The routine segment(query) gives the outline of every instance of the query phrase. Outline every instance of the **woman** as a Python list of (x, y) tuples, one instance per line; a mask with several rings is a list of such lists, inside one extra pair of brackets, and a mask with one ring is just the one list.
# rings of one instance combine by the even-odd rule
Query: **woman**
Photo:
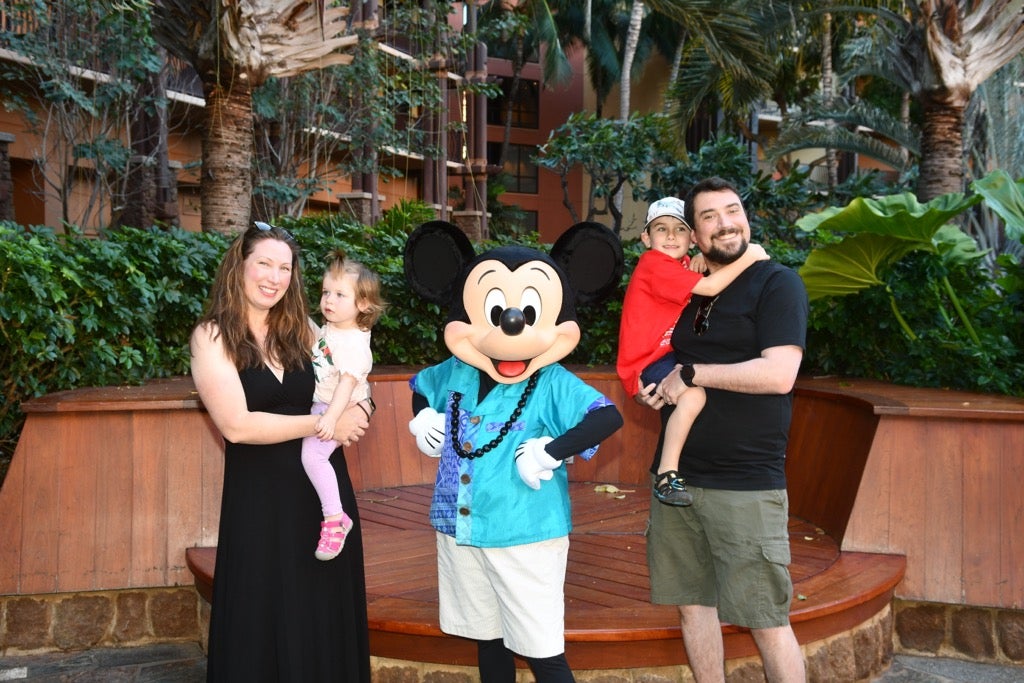
[[(207, 309), (191, 336), (191, 370), (200, 398), (225, 441), (225, 469), (209, 640), (208, 681), (324, 681), (369, 682), (370, 674), (361, 534), (353, 490), (341, 448), (331, 458), (338, 477), (342, 503), (356, 524), (340, 557), (331, 563), (318, 562), (308, 550), (316, 544), (321, 512), (318, 498), (303, 469), (300, 457), (302, 437), (314, 435), (317, 416), (310, 414), (314, 382), (310, 356), (314, 326), (310, 320), (299, 268), (299, 247), (286, 231), (259, 223), (238, 236), (227, 251), (217, 272)], [(369, 400), (350, 406), (337, 422), (336, 438), (345, 445), (362, 436), (374, 406)]]

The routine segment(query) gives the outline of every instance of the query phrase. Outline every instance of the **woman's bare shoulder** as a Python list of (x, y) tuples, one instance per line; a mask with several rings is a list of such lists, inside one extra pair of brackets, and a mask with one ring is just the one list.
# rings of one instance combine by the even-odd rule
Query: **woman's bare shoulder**
[(193, 353), (200, 348), (219, 343), (220, 339), (220, 330), (219, 326), (215, 321), (209, 320), (199, 322), (192, 332), (190, 343)]

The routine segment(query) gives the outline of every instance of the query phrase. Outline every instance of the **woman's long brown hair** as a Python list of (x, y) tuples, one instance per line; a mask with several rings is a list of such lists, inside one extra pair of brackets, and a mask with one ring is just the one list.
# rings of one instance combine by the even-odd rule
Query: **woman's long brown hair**
[(238, 236), (227, 250), (215, 276), (205, 311), (199, 321), (200, 326), (211, 322), (216, 324), (226, 352), (239, 370), (261, 366), (264, 362), (263, 353), (248, 325), (248, 303), (245, 296), (244, 275), (244, 261), (253, 251), (258, 242), (265, 239), (275, 239), (287, 244), (292, 254), (292, 268), (290, 284), (283, 298), (269, 310), (265, 353), (288, 370), (300, 370), (309, 362), (314, 339), (309, 324), (309, 311), (300, 266), (300, 247), (286, 231), (276, 227), (264, 230), (253, 227)]

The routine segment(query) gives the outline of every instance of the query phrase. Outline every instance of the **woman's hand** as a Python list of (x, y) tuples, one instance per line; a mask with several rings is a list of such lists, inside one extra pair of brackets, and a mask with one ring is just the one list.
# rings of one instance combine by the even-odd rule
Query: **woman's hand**
[(369, 423), (366, 411), (358, 404), (350, 404), (341, 415), (337, 421), (334, 432), (334, 438), (344, 446), (348, 446), (357, 441), (364, 435)]

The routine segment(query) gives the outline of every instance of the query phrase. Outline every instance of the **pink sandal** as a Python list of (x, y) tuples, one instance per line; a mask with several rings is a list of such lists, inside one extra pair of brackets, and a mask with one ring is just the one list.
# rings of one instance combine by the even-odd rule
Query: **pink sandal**
[(343, 548), (346, 537), (353, 526), (353, 520), (344, 512), (340, 520), (325, 521), (321, 523), (321, 532), (319, 542), (315, 554), (316, 559), (325, 561), (333, 559), (338, 556)]

